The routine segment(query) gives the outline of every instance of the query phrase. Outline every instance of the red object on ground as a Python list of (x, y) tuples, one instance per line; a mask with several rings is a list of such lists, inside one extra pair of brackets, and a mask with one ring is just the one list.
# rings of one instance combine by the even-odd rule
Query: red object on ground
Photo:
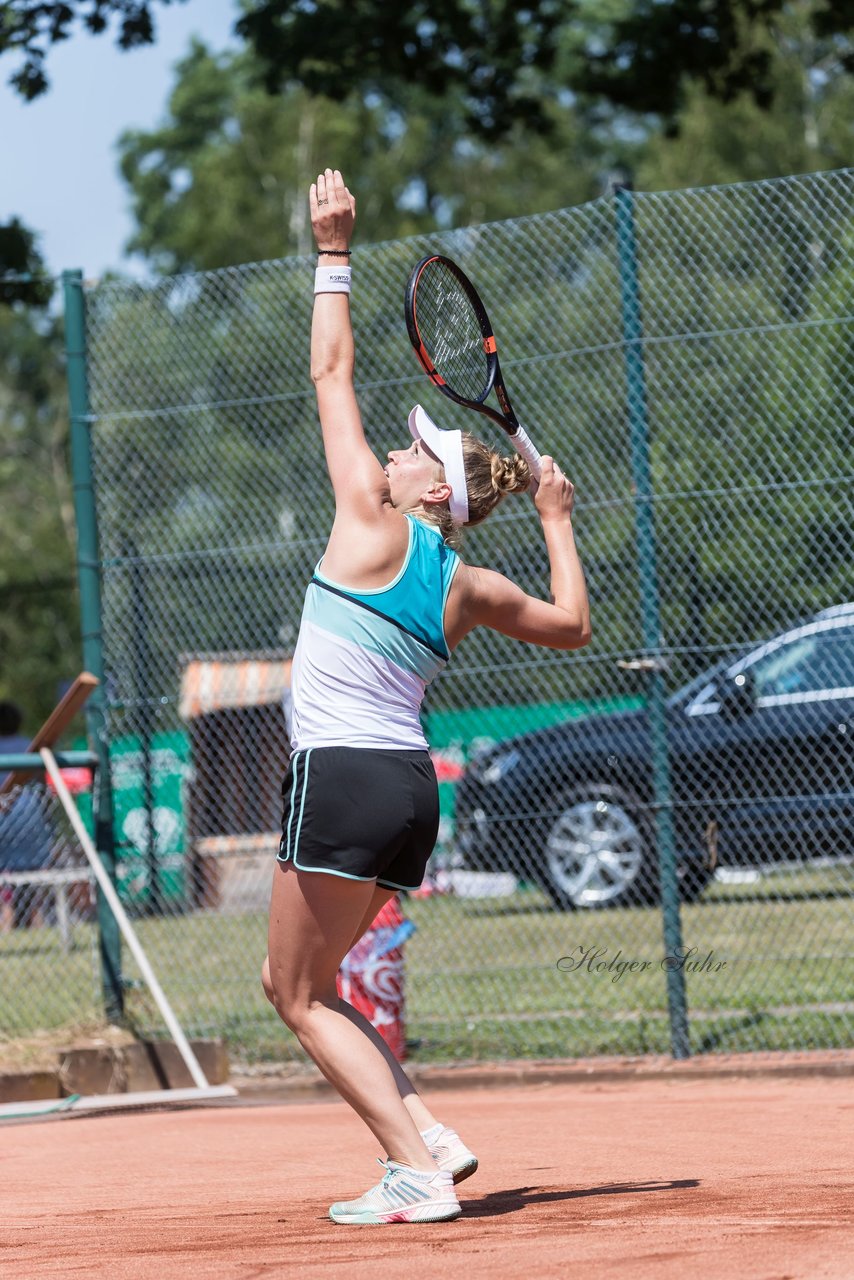
[(380, 1033), (398, 1060), (402, 1062), (406, 1057), (403, 941), (415, 927), (403, 916), (398, 898), (394, 896), (380, 911), (365, 934), (343, 960), (337, 977), (338, 994), (365, 1015)]

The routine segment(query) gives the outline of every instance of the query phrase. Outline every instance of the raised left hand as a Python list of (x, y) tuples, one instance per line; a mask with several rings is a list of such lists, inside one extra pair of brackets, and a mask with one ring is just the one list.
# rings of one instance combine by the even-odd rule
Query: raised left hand
[(344, 250), (349, 248), (355, 219), (356, 201), (346, 186), (340, 171), (327, 168), (310, 187), (309, 198), (312, 227), (319, 250), (326, 249)]

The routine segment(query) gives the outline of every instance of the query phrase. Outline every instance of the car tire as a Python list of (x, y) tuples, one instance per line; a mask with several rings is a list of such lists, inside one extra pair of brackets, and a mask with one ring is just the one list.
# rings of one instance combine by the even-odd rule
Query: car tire
[(655, 900), (657, 884), (654, 831), (646, 811), (636, 795), (604, 783), (581, 786), (564, 793), (559, 802), (559, 811), (546, 829), (542, 860), (543, 886), (557, 907), (564, 910), (586, 909), (645, 904)]
[[(557, 907), (566, 910), (652, 905), (660, 900), (656, 833), (647, 807), (631, 792), (603, 783), (578, 787), (562, 794), (559, 812), (546, 829), (541, 866), (542, 886)], [(711, 876), (711, 870), (699, 858), (678, 862), (680, 901), (691, 902), (701, 895)]]

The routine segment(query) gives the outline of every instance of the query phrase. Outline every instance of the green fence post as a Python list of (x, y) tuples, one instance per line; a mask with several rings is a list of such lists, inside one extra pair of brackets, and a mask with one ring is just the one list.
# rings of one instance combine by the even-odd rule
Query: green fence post
[(125, 551), (130, 570), (130, 579), (133, 625), (134, 711), (132, 725), (138, 736), (142, 778), (142, 797), (146, 820), (143, 852), (148, 881), (147, 914), (163, 915), (164, 906), (154, 822), (154, 782), (152, 764), (152, 744), (154, 732), (154, 718), (150, 699), (146, 695), (146, 681), (152, 668), (150, 641), (148, 590), (148, 576), (133, 539), (127, 541)]
[(656, 821), (672, 1055), (678, 1059), (690, 1056), (686, 995), (683, 967), (675, 960), (682, 946), (682, 939), (665, 706), (665, 690), (661, 656), (661, 634), (647, 406), (633, 195), (629, 185), (615, 185), (617, 239), (632, 467), (635, 494), (636, 540), (639, 573), (644, 657), (649, 673), (649, 715), (653, 766)]
[[(63, 272), (65, 335), (70, 416), (72, 478), (77, 535), (77, 564), (84, 668), (100, 680), (87, 703), (87, 727), (98, 760), (97, 787), (94, 797), (94, 842), (111, 880), (116, 882), (116, 860), (113, 826), (113, 805), (107, 724), (102, 635), (100, 565), (92, 467), (87, 372), (86, 334), (82, 271), (76, 270)], [(99, 889), (97, 900), (102, 982), (106, 1016), (111, 1023), (123, 1017), (123, 990), (121, 970), (121, 940), (119, 928)]]

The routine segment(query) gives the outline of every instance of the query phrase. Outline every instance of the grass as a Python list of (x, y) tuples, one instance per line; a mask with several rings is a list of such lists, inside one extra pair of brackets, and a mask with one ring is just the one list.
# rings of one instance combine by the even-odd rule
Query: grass
[[(406, 911), (418, 928), (406, 946), (407, 1026), (418, 1060), (442, 1061), (485, 1058), (586, 1056), (593, 1054), (667, 1052), (670, 1046), (661, 916), (656, 908), (560, 913), (536, 890), (524, 889), (505, 899), (474, 900), (443, 897), (407, 901)], [(696, 949), (684, 970), (694, 1052), (850, 1046), (854, 1029), (854, 956), (852, 952), (852, 867), (802, 871), (748, 885), (712, 885), (700, 903), (682, 907), (684, 946)], [(136, 927), (151, 962), (188, 1035), (224, 1035), (237, 1062), (279, 1061), (300, 1056), (298, 1046), (278, 1022), (261, 993), (258, 975), (266, 944), (266, 918), (261, 914), (236, 916), (205, 914), (138, 920)], [(53, 928), (0, 935), (0, 1066), (10, 1044), (45, 1031), (97, 1022), (99, 987), (94, 927), (78, 924), (72, 953), (60, 952)], [(162, 1019), (125, 951), (130, 1024), (149, 1033), (162, 1030)], [(634, 971), (617, 966), (634, 961)]]

